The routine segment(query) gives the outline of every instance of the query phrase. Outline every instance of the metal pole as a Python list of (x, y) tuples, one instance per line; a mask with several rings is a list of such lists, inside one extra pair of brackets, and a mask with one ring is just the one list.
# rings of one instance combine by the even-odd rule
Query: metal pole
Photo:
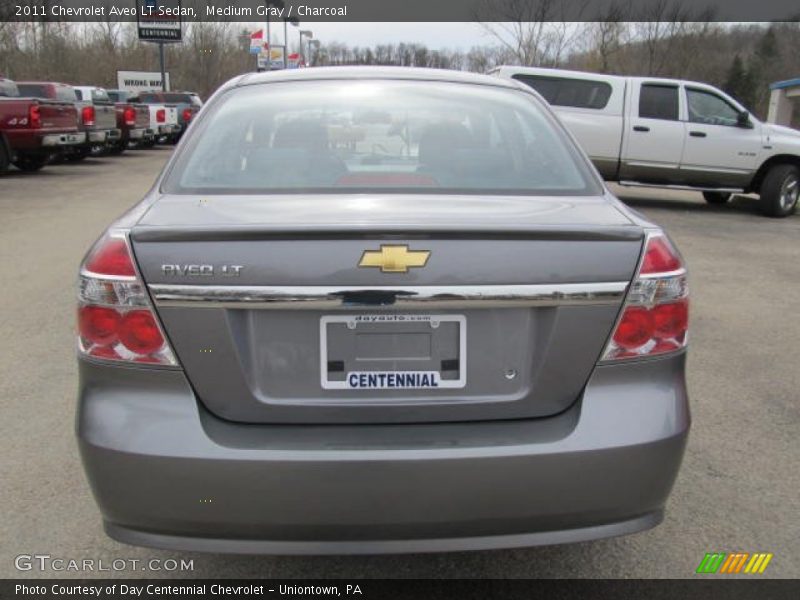
[(271, 56), (272, 54), (270, 26), (269, 14), (267, 12), (267, 18), (266, 22), (267, 52), (268, 55), (267, 60), (267, 71), (271, 71), (272, 67), (271, 66)]
[(303, 47), (303, 35), (302, 30), (299, 30), (299, 42), (300, 66), (305, 66), (305, 57)]
[(285, 18), (283, 21), (284, 35), (283, 40), (284, 38), (283, 64), (285, 70), (288, 66), (288, 45), (287, 20)]
[(160, 67), (161, 73), (162, 87), (162, 91), (167, 92), (167, 84), (165, 74), (165, 63), (164, 42), (158, 42), (159, 46)]

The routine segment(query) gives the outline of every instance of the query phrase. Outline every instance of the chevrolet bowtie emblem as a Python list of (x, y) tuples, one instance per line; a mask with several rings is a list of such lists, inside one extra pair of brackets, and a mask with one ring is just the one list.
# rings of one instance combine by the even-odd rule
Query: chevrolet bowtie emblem
[(408, 245), (381, 245), (380, 251), (368, 250), (364, 251), (358, 266), (361, 267), (379, 267), (383, 273), (407, 273), (409, 268), (414, 267), (424, 267), (426, 264), (430, 255), (430, 251), (409, 251)]

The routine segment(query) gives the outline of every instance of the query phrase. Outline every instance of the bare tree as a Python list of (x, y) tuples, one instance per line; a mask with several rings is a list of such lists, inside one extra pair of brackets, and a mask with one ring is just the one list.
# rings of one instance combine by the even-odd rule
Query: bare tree
[(562, 0), (483, 0), (477, 15), (482, 27), (507, 51), (514, 62), (527, 66), (557, 66), (562, 61), (564, 54), (571, 45), (583, 35), (584, 24), (579, 22), (581, 17), (589, 3), (589, 0), (579, 0), (578, 5)]
[(628, 0), (624, 2), (612, 2), (600, 16), (600, 20), (590, 23), (585, 40), (590, 46), (584, 50), (590, 55), (591, 61), (590, 67), (602, 73), (608, 73), (613, 71), (612, 62), (624, 44), (628, 42), (630, 29), (629, 24), (625, 19), (632, 11), (632, 0)]
[[(707, 31), (713, 18), (713, 11), (709, 9), (695, 11), (685, 4), (684, 0), (657, 0), (646, 4), (637, 16), (643, 19), (635, 24), (635, 37), (643, 46), (646, 58), (645, 75), (665, 75), (665, 66), (669, 63), (674, 63), (677, 56), (676, 50), (681, 40), (686, 41), (687, 36), (697, 37)], [(697, 58), (689, 53), (683, 53), (682, 60), (690, 60)]]

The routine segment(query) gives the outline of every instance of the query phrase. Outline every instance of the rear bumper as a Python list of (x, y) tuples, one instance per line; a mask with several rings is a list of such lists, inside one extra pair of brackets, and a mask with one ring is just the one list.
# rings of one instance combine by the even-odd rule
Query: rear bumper
[(668, 359), (597, 368), (580, 401), (558, 416), (524, 421), (411, 425), (298, 426), (239, 425), (216, 418), (199, 405), (181, 371), (110, 367), (82, 361), (77, 435), (85, 467), (109, 535), (125, 543), (174, 549), (226, 552), (294, 554), (408, 552), (480, 549), (572, 542), (637, 532), (657, 524), (679, 468), (689, 428), (689, 415), (684, 378), (684, 354)]
[(116, 141), (120, 139), (121, 135), (121, 131), (118, 129), (109, 129), (107, 130), (95, 130), (87, 132), (88, 141), (91, 143), (103, 143)]
[(4, 132), (12, 153), (20, 152), (28, 154), (37, 152), (46, 153), (52, 153), (63, 147), (84, 143), (86, 139), (86, 133), (75, 131), (65, 131), (43, 132), (39, 130), (17, 130), (9, 129)]
[(86, 141), (86, 135), (83, 131), (76, 133), (71, 133), (53, 134), (45, 135), (42, 139), (42, 146), (48, 148), (53, 148), (65, 146), (79, 145)]
[(135, 128), (128, 130), (128, 139), (133, 140), (139, 140), (144, 139), (147, 131), (145, 128)]
[(161, 135), (175, 134), (180, 133), (181, 129), (180, 125), (174, 124), (169, 124), (165, 125), (158, 125), (158, 134)]

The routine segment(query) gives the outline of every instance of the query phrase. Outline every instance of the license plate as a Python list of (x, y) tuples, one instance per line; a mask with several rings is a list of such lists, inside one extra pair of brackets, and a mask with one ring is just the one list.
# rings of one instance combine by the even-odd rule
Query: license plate
[(337, 390), (429, 390), (466, 387), (466, 317), (462, 315), (406, 315), (367, 314), (363, 315), (332, 315), (320, 317), (320, 361), (321, 383), (323, 389)]

